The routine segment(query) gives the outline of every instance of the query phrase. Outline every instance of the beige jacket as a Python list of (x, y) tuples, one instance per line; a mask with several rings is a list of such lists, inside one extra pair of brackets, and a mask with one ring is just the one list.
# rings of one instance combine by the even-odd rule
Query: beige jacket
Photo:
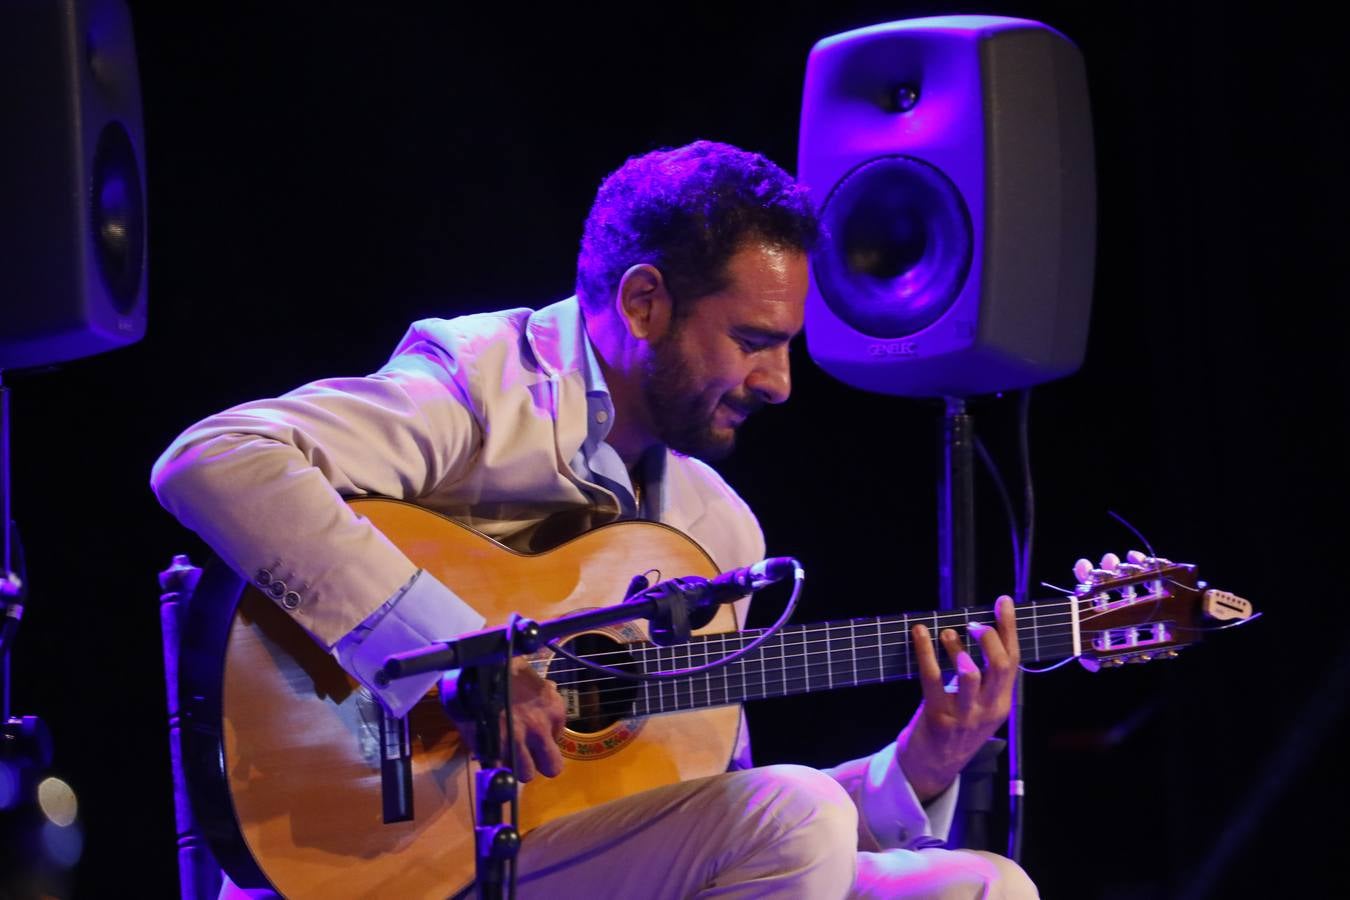
[[(284, 608), (324, 646), (330, 648), (406, 584), (416, 569), (405, 555), (342, 502), (344, 498), (373, 495), (409, 500), (452, 517), (497, 540), (521, 548), (541, 521), (553, 514), (590, 507), (593, 526), (616, 519), (620, 504), (611, 492), (578, 478), (568, 466), (586, 437), (585, 335), (578, 303), (574, 297), (536, 312), (525, 309), (414, 323), (387, 365), (369, 377), (329, 379), (309, 384), (279, 398), (243, 404), (199, 422), (181, 435), (156, 462), (151, 482), (162, 504), (250, 581), (261, 572), (286, 585)], [(668, 450), (660, 506), (662, 521), (696, 539), (722, 569), (751, 564), (764, 556), (763, 535), (750, 509), (708, 465)]]

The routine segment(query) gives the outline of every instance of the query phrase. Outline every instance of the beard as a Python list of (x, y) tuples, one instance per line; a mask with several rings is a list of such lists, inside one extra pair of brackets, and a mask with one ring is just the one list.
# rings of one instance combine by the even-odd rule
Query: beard
[(644, 368), (643, 390), (644, 400), (661, 442), (676, 452), (710, 461), (724, 459), (735, 449), (736, 427), (718, 428), (713, 421), (718, 404), (724, 403), (746, 416), (763, 406), (763, 401), (749, 393), (707, 398), (680, 352), (677, 328), (654, 346)]

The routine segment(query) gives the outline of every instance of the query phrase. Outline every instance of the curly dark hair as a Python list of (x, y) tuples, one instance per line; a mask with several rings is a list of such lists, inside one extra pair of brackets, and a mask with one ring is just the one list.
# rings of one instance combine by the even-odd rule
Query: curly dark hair
[(678, 148), (665, 148), (631, 158), (602, 182), (585, 224), (577, 268), (576, 290), (585, 309), (595, 312), (608, 306), (623, 274), (634, 264), (649, 263), (661, 271), (679, 314), (687, 311), (688, 302), (727, 287), (726, 266), (731, 256), (752, 239), (809, 254), (820, 237), (820, 224), (805, 190), (785, 171), (763, 156), (722, 143), (700, 141)]

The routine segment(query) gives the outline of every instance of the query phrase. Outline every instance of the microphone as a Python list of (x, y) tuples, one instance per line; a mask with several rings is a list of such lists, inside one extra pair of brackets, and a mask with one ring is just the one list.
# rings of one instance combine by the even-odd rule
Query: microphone
[(777, 557), (762, 560), (750, 566), (733, 569), (720, 574), (691, 592), (699, 604), (714, 604), (731, 602), (770, 585), (794, 576), (799, 567), (798, 561), (790, 557)]
[(662, 606), (662, 611), (649, 617), (652, 641), (663, 646), (689, 641), (691, 631), (702, 627), (712, 620), (717, 605), (736, 601), (753, 592), (790, 577), (797, 577), (802, 568), (794, 558), (778, 557), (763, 560), (750, 566), (728, 570), (711, 579), (693, 576), (667, 580), (631, 596), (628, 602), (655, 596), (669, 598)]

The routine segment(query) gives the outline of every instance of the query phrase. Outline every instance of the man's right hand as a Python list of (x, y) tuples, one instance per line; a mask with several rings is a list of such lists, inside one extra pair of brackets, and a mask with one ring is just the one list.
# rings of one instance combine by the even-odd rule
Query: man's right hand
[[(556, 686), (538, 674), (526, 659), (516, 657), (511, 662), (511, 691), (515, 754), (515, 775), (520, 782), (528, 782), (538, 773), (550, 778), (561, 773), (564, 759), (556, 743), (565, 725), (565, 704)], [(474, 727), (472, 722), (457, 720), (456, 725), (472, 748), (474, 740)], [(505, 743), (505, 715), (502, 715), (501, 736)]]

